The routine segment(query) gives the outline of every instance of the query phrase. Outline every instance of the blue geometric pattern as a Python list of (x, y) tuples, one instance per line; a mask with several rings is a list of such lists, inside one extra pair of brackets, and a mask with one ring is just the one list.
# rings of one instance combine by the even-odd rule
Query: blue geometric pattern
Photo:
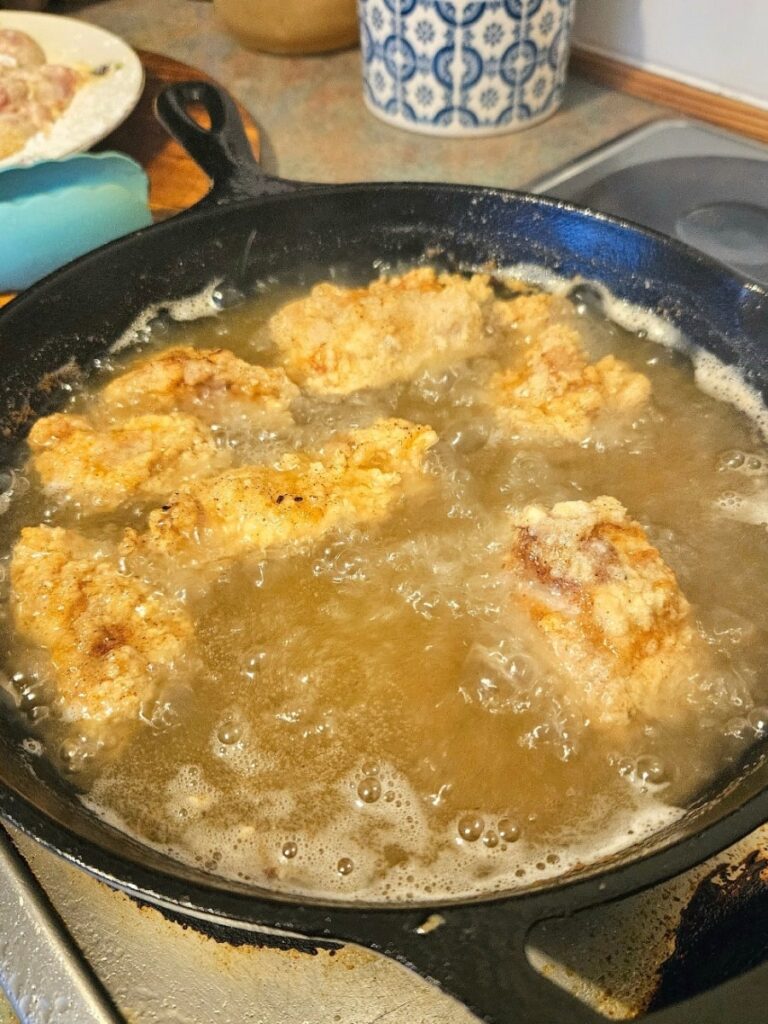
[(564, 82), (574, 0), (367, 0), (358, 0), (360, 20), (365, 100), (375, 109), (403, 124), (441, 130), (474, 129), (480, 131), (516, 125), (545, 116), (559, 105)]

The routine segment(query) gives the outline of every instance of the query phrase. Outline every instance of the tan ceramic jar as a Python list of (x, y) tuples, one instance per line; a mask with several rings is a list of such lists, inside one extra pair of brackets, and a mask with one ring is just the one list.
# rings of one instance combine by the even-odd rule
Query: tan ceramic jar
[(277, 3), (272, 0), (213, 0), (219, 17), (230, 31), (248, 48), (267, 52), (284, 54), (315, 53), (346, 47), (355, 44), (358, 36), (356, 0), (281, 0)]

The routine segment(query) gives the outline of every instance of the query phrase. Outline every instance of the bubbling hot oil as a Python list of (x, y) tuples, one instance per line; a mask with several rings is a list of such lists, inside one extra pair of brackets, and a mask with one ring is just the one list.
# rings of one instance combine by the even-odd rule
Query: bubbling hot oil
[[(431, 425), (441, 437), (427, 464), (431, 486), (375, 527), (334, 532), (302, 552), (220, 565), (213, 579), (197, 586), (182, 576), (166, 583), (187, 604), (196, 624), (196, 647), (185, 672), (108, 751), (51, 715), (51, 685), (44, 659), (6, 631), (10, 683), (28, 720), (27, 751), (52, 757), (82, 788), (84, 800), (113, 822), (172, 855), (222, 876), (315, 896), (393, 900), (435, 900), (527, 886), (628, 846), (673, 820), (704, 785), (768, 728), (768, 692), (760, 673), (768, 648), (763, 608), (768, 608), (768, 456), (754, 418), (710, 396), (741, 394), (721, 366), (699, 359), (699, 388), (688, 357), (576, 305), (572, 315), (595, 358), (611, 351), (651, 377), (654, 399), (618, 443), (552, 447), (507, 442), (478, 398), (489, 375), (505, 363), (503, 351), (404, 383), (339, 399), (300, 398), (292, 431), (252, 433), (245, 418), (215, 425), (215, 435), (240, 463), (271, 460), (289, 448), (318, 446), (332, 432), (393, 414)], [(511, 508), (613, 494), (642, 522), (681, 582), (712, 655), (684, 708), (671, 697), (669, 719), (612, 731), (586, 725), (575, 691), (556, 685), (509, 613), (509, 583), (502, 566)], [(206, 297), (173, 320), (155, 317), (140, 333), (152, 349), (169, 343), (225, 347), (251, 362), (271, 362), (266, 320), (287, 293), (277, 288), (215, 316)], [(48, 501), (20, 468), (0, 493), (6, 549), (24, 524), (42, 522), (73, 526), (95, 536), (116, 536), (126, 523), (143, 523), (146, 504), (94, 519)], [(131, 357), (130, 349), (115, 356), (72, 393), (72, 408), (87, 408), (94, 392)]]

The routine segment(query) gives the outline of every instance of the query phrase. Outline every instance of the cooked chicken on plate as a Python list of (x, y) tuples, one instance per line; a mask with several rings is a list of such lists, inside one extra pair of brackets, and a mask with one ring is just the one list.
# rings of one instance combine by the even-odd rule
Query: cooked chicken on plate
[(452, 274), (437, 274), (430, 268), (420, 268), (396, 277), (383, 277), (362, 288), (344, 288), (331, 283), (317, 284), (307, 296), (286, 304), (270, 319), (270, 331), (290, 378), (311, 392), (326, 394), (345, 394), (364, 388), (380, 387), (409, 378), (427, 367), (444, 366), (484, 353), (490, 345), (485, 323), (495, 299), (487, 275), (476, 275), (470, 278)]
[(68, 720), (115, 720), (136, 717), (143, 703), (154, 698), (159, 681), (188, 650), (193, 638), (192, 626), (184, 611), (165, 595), (155, 592), (138, 579), (119, 570), (116, 559), (103, 547), (70, 530), (41, 526), (24, 528), (13, 550), (11, 566), (12, 610), (16, 628), (23, 637), (47, 651), (63, 717)]
[(627, 722), (639, 714), (660, 718), (680, 703), (682, 682), (691, 670), (694, 634), (689, 606), (673, 574), (640, 526), (615, 498), (603, 496), (593, 500), (561, 502), (549, 509), (532, 504), (513, 517), (511, 543), (505, 564), (514, 578), (514, 603), (532, 622), (546, 646), (555, 669), (564, 675), (574, 702), (593, 721), (603, 724)]
[(282, 368), (268, 368), (246, 362), (225, 349), (198, 349), (187, 346), (176, 346), (141, 361), (109, 383), (103, 392), (103, 400), (111, 405), (156, 412), (182, 410), (208, 420), (230, 415), (233, 410), (261, 415), (275, 426), (292, 423), (289, 406), (300, 390), (289, 380)]
[(78, 88), (85, 79), (85, 75), (73, 68), (47, 63), (45, 55), (37, 43), (25, 33), (10, 29), (0, 29), (0, 159), (4, 159), (21, 149), (30, 137), (49, 127), (68, 107)]
[(165, 415), (148, 414), (131, 417), (122, 422), (99, 429), (83, 416), (59, 413), (40, 419), (32, 427), (28, 439), (33, 456), (33, 464), (45, 488), (92, 511), (112, 510), (128, 500), (163, 496), (187, 481), (220, 470), (226, 463), (224, 454), (218, 450), (209, 430), (194, 417), (176, 413)]
[(17, 30), (5, 28), (0, 30), (0, 67), (7, 69), (26, 69), (45, 65), (45, 53), (36, 41), (26, 33)]
[(538, 293), (497, 304), (494, 315), (513, 331), (514, 356), (511, 367), (495, 375), (491, 382), (490, 395), (503, 429), (516, 437), (549, 441), (579, 442), (585, 440), (595, 428), (625, 421), (648, 401), (651, 389), (649, 379), (610, 354), (594, 363), (590, 361), (578, 332), (558, 318), (564, 311), (564, 300)]
[(317, 452), (298, 451), (282, 456), (276, 465), (243, 466), (182, 488), (150, 515), (146, 534), (127, 529), (122, 553), (155, 552), (173, 556), (187, 552), (197, 561), (231, 557), (313, 539), (337, 526), (372, 522), (386, 515), (409, 485), (420, 476), (426, 453), (438, 438), (430, 428), (393, 418), (335, 436)]

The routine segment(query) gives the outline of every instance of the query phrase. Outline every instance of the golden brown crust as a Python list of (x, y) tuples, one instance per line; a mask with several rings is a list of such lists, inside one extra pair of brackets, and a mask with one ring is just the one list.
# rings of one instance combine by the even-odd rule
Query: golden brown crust
[(251, 412), (261, 414), (277, 424), (290, 423), (289, 404), (299, 393), (282, 368), (269, 368), (245, 362), (226, 349), (198, 349), (188, 346), (176, 346), (142, 361), (110, 382), (102, 393), (102, 400), (110, 404), (161, 412), (182, 409), (202, 417), (215, 416), (221, 411), (221, 399), (236, 399), (247, 404)]
[(693, 634), (690, 609), (674, 575), (639, 524), (630, 518), (617, 499), (603, 496), (591, 501), (558, 502), (549, 510), (537, 505), (528, 506), (513, 518), (511, 544), (505, 565), (514, 575), (514, 601), (537, 627), (560, 671), (569, 679), (574, 700), (592, 720), (602, 723), (626, 722), (640, 713), (651, 716), (663, 714), (668, 703), (679, 699), (674, 680), (689, 671)]
[(401, 276), (380, 278), (364, 288), (343, 288), (331, 283), (317, 284), (307, 296), (286, 304), (270, 319), (270, 331), (290, 377), (311, 392), (344, 394), (364, 388), (381, 387), (413, 376), (421, 370), (435, 366), (445, 366), (487, 351), (486, 317), (493, 303), (493, 294), (487, 275), (476, 275), (469, 279), (456, 274), (437, 274), (430, 268), (418, 268)]
[(337, 525), (371, 522), (385, 515), (411, 480), (419, 475), (426, 452), (438, 439), (430, 428), (391, 418), (332, 438), (320, 451), (285, 454), (275, 466), (247, 466), (228, 471), (204, 482), (188, 486), (171, 497), (165, 505), (150, 514), (147, 532), (142, 535), (128, 529), (122, 549), (125, 554), (141, 551), (176, 555), (186, 551), (200, 561), (262, 551), (277, 546), (311, 540)]
[(159, 679), (186, 652), (192, 640), (192, 624), (180, 607), (136, 578), (119, 570), (116, 560), (97, 543), (86, 540), (74, 531), (42, 526), (25, 528), (14, 548), (11, 565), (11, 604), (15, 626), (23, 637), (48, 651), (63, 716), (69, 720), (135, 719), (143, 703), (154, 698)]
[(161, 496), (188, 480), (214, 472), (222, 467), (223, 458), (208, 430), (194, 417), (174, 413), (167, 415), (139, 415), (99, 430), (84, 416), (57, 414), (37, 420), (27, 439), (33, 455), (33, 464), (46, 490), (61, 494), (91, 511), (109, 511), (129, 500)]
[(548, 441), (582, 442), (597, 427), (612, 420), (620, 422), (639, 410), (649, 400), (651, 388), (649, 379), (610, 354), (595, 363), (590, 362), (577, 330), (557, 318), (564, 315), (562, 301), (550, 295), (537, 294), (497, 304), (496, 314), (516, 336), (519, 348), (512, 366), (494, 376), (490, 384), (490, 396), (504, 430), (515, 436)]

